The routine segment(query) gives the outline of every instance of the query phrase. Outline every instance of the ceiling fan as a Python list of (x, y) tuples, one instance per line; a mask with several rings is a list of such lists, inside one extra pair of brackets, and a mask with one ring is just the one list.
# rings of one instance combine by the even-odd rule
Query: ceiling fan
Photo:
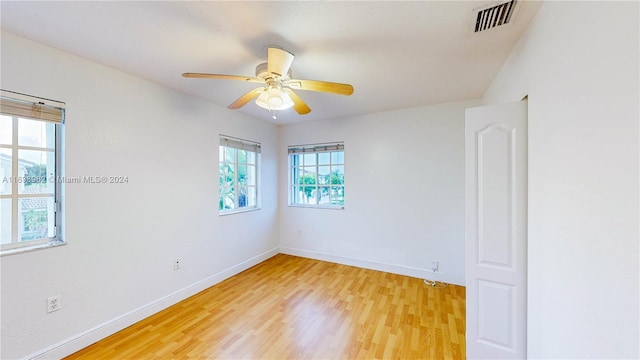
[(231, 80), (237, 80), (264, 84), (264, 85), (249, 91), (227, 107), (231, 109), (239, 109), (255, 98), (257, 105), (269, 111), (283, 110), (293, 107), (297, 113), (301, 115), (307, 114), (312, 110), (292, 89), (330, 93), (350, 96), (354, 90), (353, 85), (313, 80), (292, 79), (290, 67), (294, 59), (294, 55), (278, 47), (267, 47), (267, 63), (258, 64), (255, 77), (249, 77), (232, 75), (197, 73), (183, 73), (182, 76), (189, 78), (209, 78)]

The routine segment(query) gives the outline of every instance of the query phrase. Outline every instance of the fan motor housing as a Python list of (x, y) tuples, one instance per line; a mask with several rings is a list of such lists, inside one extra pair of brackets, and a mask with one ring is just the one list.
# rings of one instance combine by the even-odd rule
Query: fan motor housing
[(287, 80), (292, 78), (292, 73), (290, 69), (289, 70), (285, 76), (280, 76), (268, 72), (268, 65), (266, 62), (259, 64), (256, 68), (255, 73), (257, 77), (266, 81), (268, 80), (266, 79), (283, 80)]

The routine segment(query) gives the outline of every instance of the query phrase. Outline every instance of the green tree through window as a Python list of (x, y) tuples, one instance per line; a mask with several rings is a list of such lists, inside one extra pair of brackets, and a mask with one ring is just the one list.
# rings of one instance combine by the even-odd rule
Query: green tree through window
[(240, 210), (257, 209), (258, 181), (258, 169), (260, 149), (259, 144), (221, 136), (220, 140), (219, 173), (220, 188), (219, 189), (219, 207), (220, 213), (232, 212)]

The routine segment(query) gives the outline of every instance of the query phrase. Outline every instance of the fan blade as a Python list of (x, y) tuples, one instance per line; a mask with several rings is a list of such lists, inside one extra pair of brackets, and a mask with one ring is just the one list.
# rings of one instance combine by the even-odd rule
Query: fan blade
[(284, 87), (283, 89), (284, 89), (291, 98), (294, 104), (294, 108), (297, 113), (301, 115), (307, 114), (312, 111), (311, 110), (307, 104), (292, 90), (289, 88)]
[(294, 55), (284, 50), (277, 48), (269, 47), (267, 54), (267, 68), (268, 72), (281, 76), (285, 76), (288, 72), (294, 59)]
[(229, 109), (238, 109), (242, 107), (255, 98), (264, 91), (264, 88), (257, 88), (248, 92), (242, 96), (233, 103), (228, 106)]
[(183, 73), (182, 76), (188, 78), (210, 78), (228, 80), (239, 80), (249, 82), (265, 83), (262, 79), (253, 77), (249, 77), (233, 75), (212, 74), (202, 73)]
[(348, 84), (336, 83), (323, 81), (309, 80), (294, 79), (287, 81), (284, 85), (288, 86), (295, 89), (330, 93), (342, 95), (351, 95), (354, 91), (353, 85)]

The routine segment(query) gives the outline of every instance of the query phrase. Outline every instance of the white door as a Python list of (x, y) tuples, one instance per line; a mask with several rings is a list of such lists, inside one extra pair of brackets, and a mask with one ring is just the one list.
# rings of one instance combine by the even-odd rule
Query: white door
[(527, 101), (466, 109), (465, 143), (466, 235), (466, 353), (468, 359), (526, 359), (527, 235)]

